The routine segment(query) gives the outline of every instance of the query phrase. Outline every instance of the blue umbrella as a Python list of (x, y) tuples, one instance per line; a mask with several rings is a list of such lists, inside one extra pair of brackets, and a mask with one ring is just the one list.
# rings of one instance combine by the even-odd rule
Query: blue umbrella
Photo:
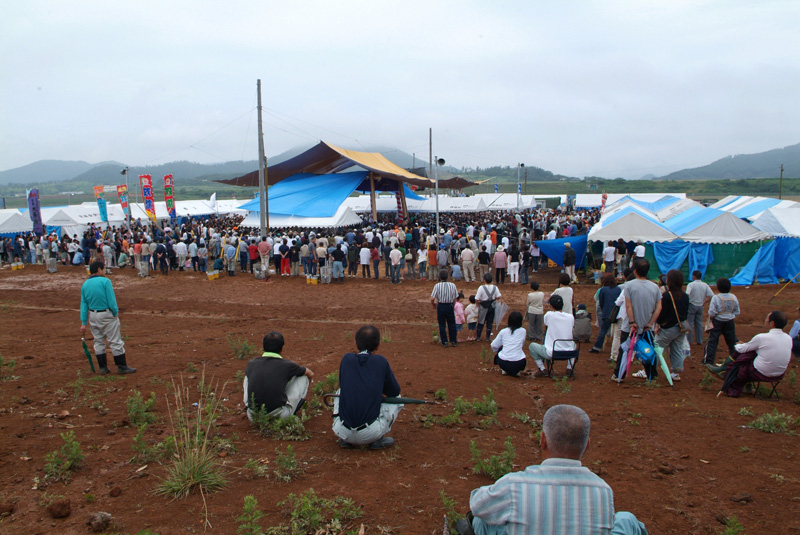
[(670, 385), (673, 386), (673, 382), (669, 368), (667, 364), (663, 355), (663, 348), (656, 345), (655, 347), (655, 351), (659, 361), (660, 366), (666, 377)]

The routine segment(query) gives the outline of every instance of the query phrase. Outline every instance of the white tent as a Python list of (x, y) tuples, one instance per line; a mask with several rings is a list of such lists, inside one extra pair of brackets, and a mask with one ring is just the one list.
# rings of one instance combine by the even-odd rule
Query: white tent
[[(269, 220), (269, 226), (272, 228), (286, 228), (290, 227), (313, 228), (327, 228), (334, 227), (359, 226), (362, 224), (362, 219), (352, 209), (342, 204), (337, 210), (334, 216), (328, 217), (308, 217), (277, 215), (270, 215)], [(260, 213), (252, 210), (242, 222), (240, 226), (260, 228)]]
[[(632, 193), (628, 194), (614, 193), (608, 193), (607, 198), (606, 207), (628, 197), (643, 202), (655, 202), (667, 196), (671, 196), (681, 198), (686, 198), (686, 193)], [(575, 208), (594, 208), (602, 206), (602, 192), (595, 194), (576, 194)]]
[(753, 226), (775, 237), (800, 237), (800, 204), (796, 208), (770, 208), (763, 212), (757, 220), (753, 222)]
[(530, 209), (532, 200), (528, 200), (526, 205), (526, 197), (532, 198), (534, 196), (528, 196), (520, 195), (518, 204), (518, 195), (514, 193), (496, 194), (477, 194), (472, 197), (482, 199), (486, 207), (485, 210), (517, 210), (519, 205), (519, 210)]
[[(371, 212), (371, 201), (369, 195), (360, 195), (346, 198), (342, 206), (348, 207), (355, 212)], [(397, 212), (397, 202), (394, 196), (377, 195), (376, 198), (376, 210), (379, 212)], [(407, 202), (408, 210), (413, 212), (412, 206), (421, 201), (412, 201), (410, 198)]]
[(731, 213), (711, 208), (706, 208), (701, 206), (689, 209), (674, 217), (664, 222), (665, 226), (678, 235), (681, 240), (700, 243), (743, 243), (770, 239), (769, 235)]
[(630, 207), (626, 211), (618, 212), (615, 217), (604, 216), (597, 225), (593, 226), (588, 235), (588, 240), (605, 242), (621, 238), (626, 241), (668, 242), (677, 239), (677, 235), (655, 219), (650, 217), (643, 209), (634, 209)]
[[(439, 195), (439, 212), (474, 212), (487, 210), (483, 199), (479, 196), (461, 197), (452, 197), (444, 195)], [(436, 211), (436, 197), (432, 196), (417, 204), (413, 210), (409, 205), (409, 210), (421, 212), (431, 213)]]
[(27, 217), (15, 209), (5, 209), (0, 211), (0, 234), (7, 234), (32, 231), (32, 222), (29, 217)]
[(657, 211), (655, 215), (662, 222), (672, 218), (689, 209), (702, 205), (696, 201), (687, 198), (683, 198), (678, 201), (669, 205), (662, 209)]

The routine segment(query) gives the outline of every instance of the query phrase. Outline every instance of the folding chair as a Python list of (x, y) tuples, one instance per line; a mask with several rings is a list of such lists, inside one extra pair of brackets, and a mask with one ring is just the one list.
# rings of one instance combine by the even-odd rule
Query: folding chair
[[(545, 360), (546, 366), (546, 371), (549, 377), (553, 377), (553, 372), (554, 362), (557, 360), (567, 361), (573, 359), (572, 367), (568, 369), (567, 377), (575, 378), (575, 368), (579, 359), (580, 347), (580, 342), (572, 339), (558, 339), (553, 342), (552, 357)], [(576, 348), (572, 350), (556, 350), (555, 347), (558, 342), (571, 342)]]
[[(764, 382), (772, 386), (769, 396), (765, 399), (770, 400), (774, 394), (778, 401), (780, 398), (777, 388), (783, 378), (783, 375), (776, 377), (770, 381), (763, 381)], [(750, 382), (753, 384), (754, 390), (753, 397), (759, 397), (759, 391), (760, 385), (762, 381), (752, 381)]]

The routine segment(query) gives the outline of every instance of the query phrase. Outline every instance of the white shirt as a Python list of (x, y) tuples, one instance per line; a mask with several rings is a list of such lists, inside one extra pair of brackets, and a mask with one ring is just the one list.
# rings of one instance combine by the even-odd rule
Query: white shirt
[(552, 357), (553, 348), (556, 340), (566, 340), (555, 343), (555, 349), (559, 351), (567, 351), (574, 350), (573, 335), (574, 318), (571, 313), (566, 313), (562, 311), (549, 311), (544, 316), (543, 322), (547, 328), (545, 338), (545, 346), (548, 356)]
[(694, 280), (688, 284), (686, 292), (689, 297), (690, 304), (697, 306), (703, 306), (705, 302), (706, 298), (713, 298), (714, 294), (709, 285), (701, 280)]
[(551, 295), (560, 295), (563, 300), (563, 312), (571, 315), (573, 311), (573, 289), (568, 286), (563, 286), (565, 287), (560, 287), (553, 291)]
[(488, 301), (492, 299), (497, 299), (501, 297), (500, 291), (498, 287), (494, 285), (490, 285), (484, 284), (479, 289), (476, 294), (476, 301)]
[(547, 234), (546, 239), (551, 240), (556, 239), (556, 231), (554, 230), (552, 230)]
[(607, 246), (603, 251), (603, 260), (606, 262), (613, 262), (615, 258), (616, 250), (616, 248), (612, 246)]
[(774, 328), (768, 332), (755, 335), (750, 342), (737, 344), (734, 349), (740, 353), (756, 351), (758, 355), (753, 363), (756, 370), (767, 377), (779, 376), (785, 372), (791, 359), (792, 339), (780, 329)]
[(515, 329), (513, 334), (508, 326), (500, 331), (490, 345), (494, 351), (500, 350), (498, 354), (499, 358), (506, 361), (520, 361), (526, 358), (523, 348), (524, 343), (526, 340), (526, 330), (522, 327)]
[(639, 258), (643, 258), (645, 255), (645, 246), (640, 244), (635, 247), (634, 252), (635, 257)]
[(392, 249), (389, 255), (392, 265), (400, 265), (403, 259), (403, 256), (399, 249), (395, 248), (393, 249)]
[(361, 265), (369, 265), (370, 261), (370, 249), (367, 247), (362, 247), (359, 254), (360, 262)]

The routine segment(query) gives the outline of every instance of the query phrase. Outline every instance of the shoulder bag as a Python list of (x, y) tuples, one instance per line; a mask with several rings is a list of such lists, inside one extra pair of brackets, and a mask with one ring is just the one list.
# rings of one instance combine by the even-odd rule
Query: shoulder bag
[(679, 315), (674, 297), (668, 289), (667, 292), (670, 296), (672, 302), (674, 311), (682, 332), (688, 332), (691, 330), (688, 320), (681, 320)]

